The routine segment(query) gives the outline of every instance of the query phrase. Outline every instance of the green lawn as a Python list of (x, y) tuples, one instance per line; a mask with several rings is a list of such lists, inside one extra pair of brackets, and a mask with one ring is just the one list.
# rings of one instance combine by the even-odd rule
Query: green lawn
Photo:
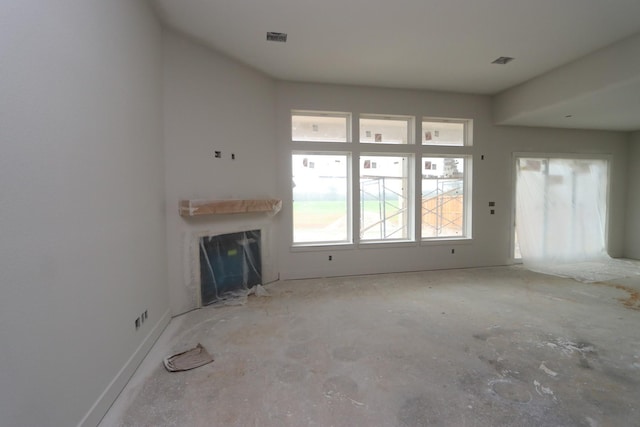
[[(339, 216), (344, 213), (345, 205), (345, 201), (297, 201), (293, 203), (295, 215), (314, 215)], [(364, 201), (364, 212), (378, 213), (379, 209), (379, 203), (376, 201)], [(386, 205), (387, 213), (395, 212), (397, 210), (397, 206), (396, 202), (391, 202)]]

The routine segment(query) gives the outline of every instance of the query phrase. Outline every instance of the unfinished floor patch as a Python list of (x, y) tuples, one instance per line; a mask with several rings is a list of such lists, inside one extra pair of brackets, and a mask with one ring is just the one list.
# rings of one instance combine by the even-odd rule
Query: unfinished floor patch
[[(150, 376), (133, 381), (126, 400), (117, 402), (102, 427), (128, 427), (154, 425), (192, 427), (221, 425), (275, 427), (321, 426), (474, 426), (479, 427), (638, 426), (640, 393), (640, 313), (614, 301), (620, 290), (526, 271), (518, 267), (509, 267), (278, 282), (267, 286), (271, 298), (249, 298), (245, 306), (209, 307), (181, 316), (173, 337), (162, 337), (163, 349), (155, 348), (143, 364), (157, 367)], [(160, 368), (163, 356), (198, 342), (211, 350), (216, 362), (177, 375)], [(640, 284), (629, 279), (616, 284), (640, 290)]]

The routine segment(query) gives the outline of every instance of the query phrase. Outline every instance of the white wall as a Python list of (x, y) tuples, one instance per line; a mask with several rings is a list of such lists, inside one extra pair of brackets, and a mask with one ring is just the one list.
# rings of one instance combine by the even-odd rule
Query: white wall
[[(165, 254), (163, 151), (161, 127), (161, 33), (155, 17), (143, 0), (82, 1), (78, 0), (41, 1), (25, 0), (2, 3), (0, 30), (0, 220), (0, 423), (4, 426), (51, 426), (96, 425), (169, 317)], [(134, 318), (147, 309), (149, 318), (137, 332), (134, 327)]]
[(628, 177), (627, 181), (628, 189), (626, 228), (626, 237), (625, 256), (634, 259), (640, 259), (640, 131), (632, 134), (629, 149)]
[[(622, 256), (624, 243), (624, 230), (619, 226), (624, 220), (627, 137), (626, 133), (506, 127), (492, 126), (489, 97), (428, 92), (312, 84), (278, 83), (277, 117), (279, 152), (279, 194), (285, 201), (283, 211), (280, 216), (279, 247), (280, 274), (282, 278), (343, 275), (508, 264), (511, 258), (512, 214), (512, 152), (532, 151), (541, 152), (613, 154), (613, 163), (609, 239), (609, 253), (614, 256)], [(473, 242), (390, 247), (297, 251), (291, 249), (292, 234), (290, 224), (292, 215), (290, 165), (290, 112), (293, 109), (371, 113), (423, 116), (473, 118)], [(496, 201), (496, 215), (489, 215), (488, 201)], [(333, 261), (328, 261), (328, 254), (333, 254)]]
[[(167, 32), (164, 37), (164, 98), (166, 173), (167, 251), (172, 314), (178, 314), (196, 307), (197, 287), (194, 266), (189, 258), (190, 246), (200, 233), (214, 234), (264, 227), (267, 233), (263, 237), (263, 277), (265, 282), (277, 279), (277, 253), (271, 220), (265, 214), (248, 214), (183, 218), (178, 215), (179, 199), (218, 199), (269, 198), (276, 196), (275, 85), (272, 80), (257, 72), (178, 34)], [(213, 158), (215, 150), (222, 151), (222, 159)], [(231, 160), (231, 153), (236, 154), (236, 160)]]

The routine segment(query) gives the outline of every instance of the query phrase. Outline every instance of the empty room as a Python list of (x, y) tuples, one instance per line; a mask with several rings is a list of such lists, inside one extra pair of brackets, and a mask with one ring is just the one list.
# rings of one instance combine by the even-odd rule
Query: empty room
[(227, 426), (640, 426), (640, 53), (640, 2), (625, 0), (508, 1), (476, 2), (457, 0), (344, 1), (98, 0), (21, 0), (0, 5), (0, 427)]

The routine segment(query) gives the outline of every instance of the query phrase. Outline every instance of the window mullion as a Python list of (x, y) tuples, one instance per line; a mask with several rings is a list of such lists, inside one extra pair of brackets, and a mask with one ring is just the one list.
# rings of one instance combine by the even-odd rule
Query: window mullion
[(414, 204), (413, 208), (414, 214), (414, 222), (413, 220), (414, 228), (413, 233), (415, 241), (420, 241), (421, 237), (422, 221), (422, 170), (421, 166), (422, 158), (422, 150), (417, 144), (415, 148), (416, 148), (413, 161), (414, 169)]
[(351, 221), (352, 227), (351, 232), (353, 243), (357, 245), (360, 243), (360, 233), (361, 223), (360, 218), (361, 214), (360, 203), (360, 162), (361, 148), (360, 139), (359, 116), (358, 112), (351, 115), (351, 139), (352, 143), (350, 147), (351, 149), (351, 172), (350, 177), (351, 199)]

